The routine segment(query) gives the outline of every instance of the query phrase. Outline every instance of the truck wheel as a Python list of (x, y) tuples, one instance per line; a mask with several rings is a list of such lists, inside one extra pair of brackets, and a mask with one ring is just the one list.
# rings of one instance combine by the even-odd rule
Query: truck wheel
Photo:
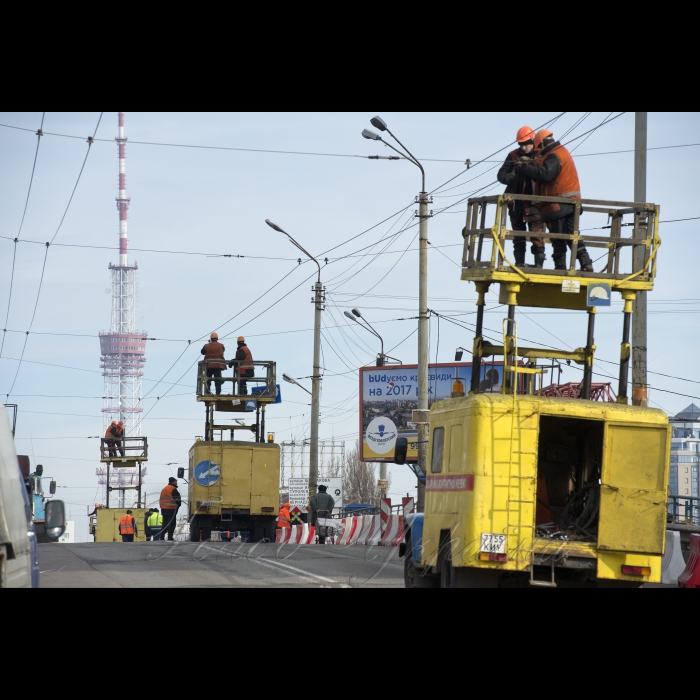
[(422, 567), (416, 567), (413, 557), (413, 550), (409, 539), (406, 544), (407, 545), (406, 552), (404, 556), (404, 578), (405, 588), (435, 588), (439, 587), (440, 580), (437, 575), (428, 573), (428, 570)]
[(210, 541), (211, 539), (212, 528), (210, 527), (205, 527), (201, 528), (201, 538), (202, 542)]
[(200, 534), (201, 528), (197, 524), (194, 518), (190, 524), (190, 542), (200, 542)]

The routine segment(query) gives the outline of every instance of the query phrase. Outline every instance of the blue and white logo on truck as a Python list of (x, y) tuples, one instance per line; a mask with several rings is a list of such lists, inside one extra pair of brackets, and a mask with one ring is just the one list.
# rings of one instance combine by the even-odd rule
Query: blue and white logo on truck
[(197, 464), (194, 469), (194, 478), (197, 483), (203, 486), (210, 486), (216, 483), (220, 477), (220, 466), (209, 460), (204, 460)]

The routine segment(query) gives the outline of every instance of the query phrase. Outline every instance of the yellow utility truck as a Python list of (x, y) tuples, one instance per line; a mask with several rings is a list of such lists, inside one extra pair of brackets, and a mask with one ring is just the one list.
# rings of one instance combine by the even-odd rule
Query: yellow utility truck
[[(518, 587), (522, 586), (633, 587), (660, 581), (665, 539), (670, 430), (665, 412), (647, 407), (646, 387), (637, 388), (630, 406), (628, 391), (630, 317), (636, 292), (652, 290), (658, 244), (658, 209), (656, 205), (533, 197), (527, 199), (575, 204), (576, 222), (574, 234), (557, 234), (572, 241), (571, 266), (565, 270), (518, 268), (507, 259), (505, 242), (514, 236), (505, 227), (505, 196), (469, 200), (462, 278), (477, 282), (477, 331), (474, 343), (471, 392), (467, 396), (445, 399), (431, 405), (427, 462), (420, 472), (425, 484), (425, 511), (409, 517), (402, 549), (406, 587)], [(515, 313), (517, 305), (588, 311), (587, 346), (571, 350), (518, 346)], [(609, 384), (593, 382), (595, 310), (618, 291), (623, 299), (623, 328), (617, 397)], [(503, 345), (485, 341), (484, 298), (491, 284), (498, 284), (509, 316), (503, 321)], [(480, 393), (481, 357), (504, 356), (504, 375), (500, 393)], [(575, 271), (576, 248), (583, 240), (589, 248), (606, 248), (607, 265), (599, 272)], [(607, 213), (612, 222), (610, 236), (583, 236), (578, 230), (578, 215), (584, 211)], [(550, 368), (563, 359), (581, 366), (581, 381), (544, 386), (543, 378)], [(622, 238), (620, 228), (624, 215), (633, 216), (632, 238)], [(486, 206), (496, 204), (496, 226), (484, 229)], [(633, 269), (622, 273), (620, 255), (635, 249), (626, 259)], [(404, 463), (405, 446), (397, 441), (395, 462)]]
[[(237, 361), (225, 361), (234, 370), (229, 377), (225, 371), (219, 381), (220, 394), (214, 394), (205, 370), (212, 361), (204, 360), (199, 363), (197, 381), (197, 400), (205, 404), (206, 414), (204, 439), (195, 441), (189, 452), (188, 489), (188, 515), (191, 541), (210, 540), (212, 531), (247, 531), (252, 542), (275, 539), (276, 520), (279, 506), (280, 448), (274, 441), (274, 435), (265, 433), (265, 406), (280, 402), (279, 388), (276, 383), (276, 367), (273, 361), (253, 361), (254, 375), (245, 377), (245, 384), (253, 383), (252, 395), (243, 393)], [(255, 423), (247, 424), (241, 419), (226, 423), (216, 417), (217, 412), (254, 415)], [(255, 437), (250, 441), (234, 439), (236, 431), (251, 431)]]

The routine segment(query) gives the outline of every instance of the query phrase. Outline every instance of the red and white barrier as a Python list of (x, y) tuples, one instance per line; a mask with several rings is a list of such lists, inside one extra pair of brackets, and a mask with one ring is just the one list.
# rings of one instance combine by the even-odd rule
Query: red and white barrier
[(368, 545), (373, 546), (379, 545), (382, 536), (381, 521), (381, 516), (377, 515), (375, 516), (371, 516), (372, 520), (372, 525), (364, 544)]
[(402, 497), (402, 505), (404, 519), (408, 515), (415, 512), (415, 500), (411, 497)]
[(398, 535), (400, 522), (400, 516), (390, 515), (389, 519), (383, 532), (379, 544), (381, 546), (392, 546)]
[(353, 543), (353, 539), (357, 539), (355, 534), (358, 526), (358, 518), (355, 517), (342, 518), (342, 532), (337, 539), (337, 544), (342, 545), (348, 545)]
[(391, 499), (385, 499), (380, 500), (380, 510), (381, 526), (382, 534), (387, 529), (391, 516)]
[(291, 527), (292, 533), (290, 539), (290, 544), (312, 544), (315, 536), (315, 527), (305, 522), (303, 525), (294, 525)]
[(356, 540), (356, 544), (361, 545), (366, 545), (368, 540), (373, 529), (374, 523), (374, 519), (378, 516), (364, 515), (362, 521), (362, 527)]
[(288, 527), (284, 528), (280, 528), (276, 529), (275, 543), (286, 544), (290, 542), (292, 531), (292, 527)]

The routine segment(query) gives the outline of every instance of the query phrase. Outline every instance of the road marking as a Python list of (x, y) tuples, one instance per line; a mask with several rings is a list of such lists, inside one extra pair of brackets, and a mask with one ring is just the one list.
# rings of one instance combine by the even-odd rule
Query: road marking
[(350, 588), (349, 584), (340, 584), (333, 579), (318, 575), (296, 567), (276, 561), (258, 559), (253, 559), (256, 563), (273, 568), (281, 568), (282, 570), (286, 570), (290, 573), (309, 582), (317, 584), (320, 582), (327, 584), (333, 584), (343, 588)]

